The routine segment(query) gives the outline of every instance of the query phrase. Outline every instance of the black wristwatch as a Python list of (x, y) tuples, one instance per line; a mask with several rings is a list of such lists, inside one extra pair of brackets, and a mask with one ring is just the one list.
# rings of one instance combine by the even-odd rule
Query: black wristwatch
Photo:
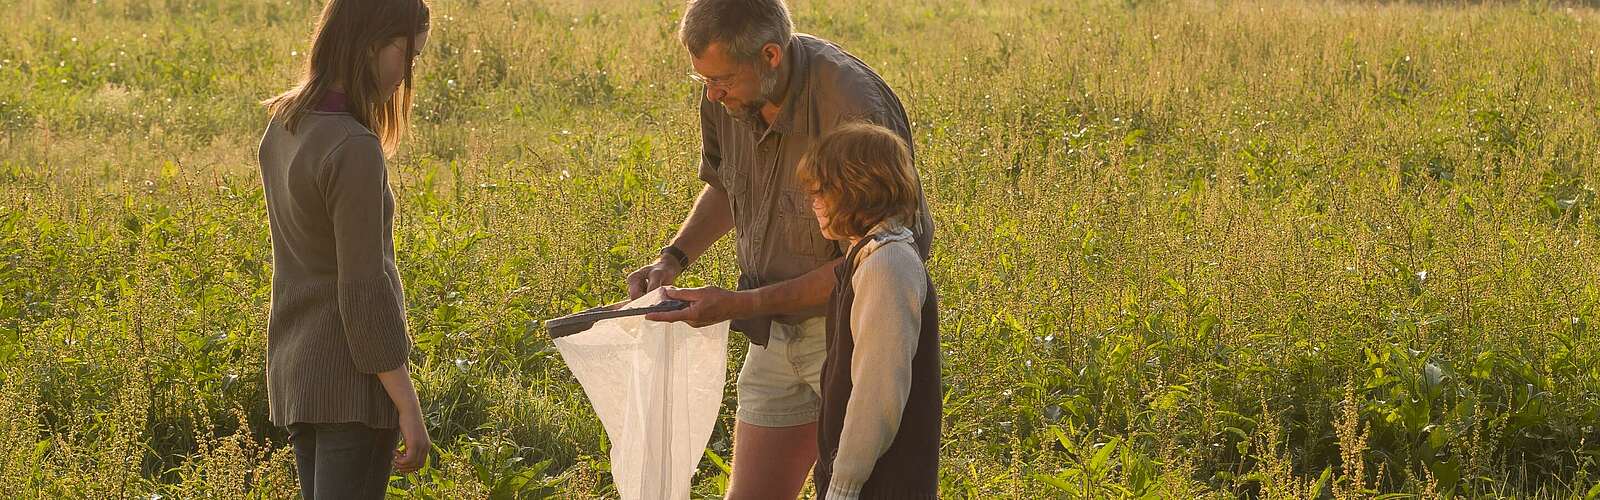
[(669, 256), (677, 261), (681, 269), (686, 269), (689, 264), (689, 260), (686, 254), (680, 249), (674, 245), (669, 245), (662, 248), (659, 253), (662, 255)]

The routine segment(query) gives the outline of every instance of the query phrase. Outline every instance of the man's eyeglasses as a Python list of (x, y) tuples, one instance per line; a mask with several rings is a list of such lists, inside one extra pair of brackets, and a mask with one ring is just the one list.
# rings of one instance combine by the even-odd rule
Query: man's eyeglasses
[(709, 88), (724, 90), (731, 86), (738, 74), (723, 77), (713, 78), (709, 78), (692, 72), (687, 75), (694, 81)]

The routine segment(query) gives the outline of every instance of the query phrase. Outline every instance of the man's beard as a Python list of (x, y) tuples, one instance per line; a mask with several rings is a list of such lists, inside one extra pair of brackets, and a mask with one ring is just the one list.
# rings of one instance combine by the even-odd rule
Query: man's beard
[(758, 64), (756, 67), (760, 83), (760, 87), (757, 99), (745, 103), (737, 109), (724, 106), (729, 115), (753, 128), (760, 129), (764, 128), (768, 125), (760, 112), (766, 104), (778, 102), (781, 97), (777, 95), (780, 82), (778, 69), (774, 69), (767, 66)]

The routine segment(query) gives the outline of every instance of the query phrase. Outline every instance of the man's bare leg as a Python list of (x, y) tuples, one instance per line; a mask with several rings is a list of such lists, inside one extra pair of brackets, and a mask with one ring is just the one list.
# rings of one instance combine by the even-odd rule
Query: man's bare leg
[(796, 499), (817, 459), (817, 426), (816, 422), (790, 427), (764, 427), (738, 421), (735, 428), (732, 473), (727, 499), (732, 500)]

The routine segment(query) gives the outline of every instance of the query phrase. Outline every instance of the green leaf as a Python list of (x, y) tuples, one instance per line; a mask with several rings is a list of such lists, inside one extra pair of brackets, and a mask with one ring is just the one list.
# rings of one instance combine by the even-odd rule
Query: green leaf
[(1428, 467), (1436, 482), (1442, 489), (1446, 490), (1453, 489), (1460, 479), (1460, 463), (1454, 458), (1448, 460), (1429, 463)]
[(518, 498), (518, 493), (521, 492), (536, 474), (532, 469), (517, 472), (501, 478), (494, 486), (490, 493), (489, 498), (492, 500), (512, 500)]
[(1089, 464), (1088, 469), (1093, 473), (1102, 473), (1104, 466), (1111, 456), (1116, 450), (1121, 442), (1121, 437), (1114, 437), (1094, 454)]
[(1213, 314), (1206, 313), (1201, 316), (1196, 325), (1196, 332), (1203, 336), (1211, 335), (1216, 332), (1220, 323), (1219, 318)]
[(1325, 490), (1329, 486), (1332, 476), (1332, 469), (1330, 465), (1324, 469), (1315, 484), (1311, 487), (1309, 497), (1312, 498), (1320, 498)]
[(1075, 455), (1077, 452), (1075, 445), (1072, 441), (1061, 428), (1061, 426), (1053, 425), (1049, 428), (1051, 433), (1067, 452)]
[(710, 449), (708, 447), (705, 451), (706, 458), (712, 462), (722, 473), (722, 474), (731, 475), (731, 467), (720, 456)]
[(1041, 473), (1037, 473), (1034, 478), (1052, 487), (1062, 491), (1071, 492), (1075, 492), (1079, 489), (1076, 484), (1067, 481), (1063, 478)]

